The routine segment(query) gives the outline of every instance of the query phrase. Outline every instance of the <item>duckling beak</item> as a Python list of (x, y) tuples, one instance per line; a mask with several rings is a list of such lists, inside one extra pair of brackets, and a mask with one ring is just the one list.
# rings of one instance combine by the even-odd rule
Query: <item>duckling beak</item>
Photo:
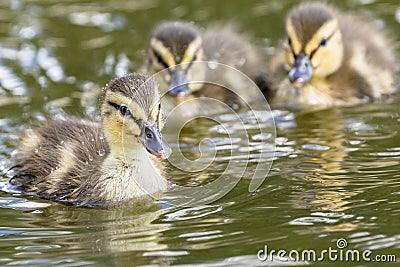
[(303, 86), (308, 81), (309, 81), (312, 75), (312, 68), (310, 58), (310, 56), (303, 54), (299, 54), (296, 58), (294, 66), (290, 71), (288, 75), (288, 77), (290, 81), (295, 87), (299, 88)]
[(179, 97), (183, 97), (188, 95), (192, 92), (188, 89), (186, 78), (186, 74), (184, 70), (175, 70), (171, 72), (171, 78), (169, 88), (169, 93), (173, 96)]
[(141, 137), (140, 140), (142, 143), (146, 148), (148, 152), (162, 159), (166, 159), (170, 156), (171, 152), (171, 150), (170, 146), (166, 143), (164, 139), (163, 139), (158, 127), (157, 123), (153, 123), (155, 124), (149, 126), (145, 126), (145, 128)]

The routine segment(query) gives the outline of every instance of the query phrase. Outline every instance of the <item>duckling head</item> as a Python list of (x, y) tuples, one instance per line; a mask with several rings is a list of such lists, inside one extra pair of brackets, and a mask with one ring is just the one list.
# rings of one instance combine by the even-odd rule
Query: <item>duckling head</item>
[(342, 36), (336, 15), (334, 10), (325, 4), (316, 2), (304, 3), (297, 6), (288, 13), (285, 24), (287, 36), (287, 41), (285, 45), (285, 59), (287, 64), (290, 69), (288, 76), (289, 80), (295, 87), (299, 88), (303, 86), (312, 79), (322, 79), (338, 70), (342, 63), (344, 50), (342, 40)]
[(165, 159), (171, 154), (171, 150), (167, 143), (164, 141), (160, 132), (163, 127), (162, 113), (159, 98), (158, 85), (155, 80), (146, 75), (133, 73), (111, 81), (105, 89), (101, 107), (101, 114), (105, 137), (110, 146), (110, 150), (127, 154), (134, 150), (142, 148), (144, 146), (148, 152), (160, 158)]
[(184, 22), (175, 21), (163, 23), (154, 29), (150, 39), (148, 52), (147, 65), (147, 70), (151, 75), (166, 69), (168, 70), (161, 72), (158, 81), (162, 86), (168, 87), (168, 91), (171, 96), (182, 97), (190, 94), (195, 91), (199, 90), (203, 84), (198, 82), (189, 83), (194, 80), (199, 81), (204, 80), (205, 67), (201, 64), (191, 64), (195, 61), (202, 61), (204, 56), (202, 45), (202, 40), (200, 32), (193, 24)]

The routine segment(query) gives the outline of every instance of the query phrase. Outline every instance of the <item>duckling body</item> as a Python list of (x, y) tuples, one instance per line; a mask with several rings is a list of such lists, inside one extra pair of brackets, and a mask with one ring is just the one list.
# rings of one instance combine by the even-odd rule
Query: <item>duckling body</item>
[(156, 197), (167, 188), (167, 181), (162, 177), (149, 157), (148, 152), (164, 159), (170, 155), (170, 149), (163, 141), (159, 131), (162, 127), (160, 115), (158, 88), (154, 80), (147, 81), (148, 76), (136, 74), (130, 74), (111, 82), (104, 92), (104, 96), (101, 107), (102, 122), (98, 123), (76, 118), (68, 117), (64, 120), (50, 120), (37, 129), (27, 131), (12, 160), (14, 174), (9, 183), (13, 186), (19, 187), (24, 194), (60, 201), (64, 201), (77, 205), (85, 206), (104, 205), (139, 198)]
[(270, 102), (293, 107), (313, 107), (324, 108), (334, 106), (345, 106), (368, 102), (381, 99), (395, 91), (395, 53), (389, 39), (371, 23), (365, 22), (354, 16), (344, 14), (323, 3), (312, 2), (300, 4), (291, 10), (286, 17), (286, 24), (287, 40), (283, 42), (283, 47), (276, 57), (272, 59), (269, 68), (272, 77), (270, 90), (265, 93)]
[[(158, 80), (162, 88), (175, 98), (175, 102), (172, 106), (180, 103), (186, 99), (201, 97), (211, 97), (222, 101), (235, 109), (240, 107), (241, 103), (236, 93), (215, 84), (221, 84), (225, 87), (238, 87), (238, 74), (233, 72), (231, 68), (237, 69), (255, 81), (261, 76), (263, 58), (257, 47), (253, 45), (248, 37), (237, 34), (232, 25), (215, 25), (202, 31), (193, 24), (177, 21), (163, 23), (155, 28), (150, 38), (147, 65), (147, 69), (150, 74), (154, 74), (169, 68), (169, 70), (161, 73)], [(212, 107), (204, 107), (204, 101), (200, 106), (191, 108), (198, 110), (198, 113), (219, 113)], [(243, 88), (240, 95), (244, 100), (252, 98), (245, 95), (249, 92), (248, 88)], [(219, 63), (230, 66), (225, 68), (213, 63)], [(249, 86), (243, 81), (239, 81), (245, 87)]]

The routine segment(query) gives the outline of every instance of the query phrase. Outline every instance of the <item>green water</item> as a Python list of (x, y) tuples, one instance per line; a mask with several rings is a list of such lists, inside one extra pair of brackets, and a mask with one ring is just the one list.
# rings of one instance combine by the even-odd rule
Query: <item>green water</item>
[[(259, 129), (254, 128), (253, 121), (242, 114), (250, 135), (250, 143), (239, 130), (232, 145), (227, 145), (226, 136), (215, 123), (201, 120), (188, 125), (182, 133), (180, 144), (172, 142), (174, 148), (181, 146), (183, 153), (193, 159), (200, 155), (199, 142), (205, 138), (203, 150), (216, 145), (218, 153), (209, 168), (198, 172), (186, 172), (165, 161), (168, 178), (177, 185), (191, 187), (190, 193), (196, 196), (196, 189), (216, 181), (230, 161), (234, 162), (231, 175), (246, 167), (245, 178), (250, 177), (257, 163), (268, 165), (274, 160), (268, 177), (255, 192), (248, 192), (249, 179), (243, 179), (226, 195), (214, 202), (187, 206), (167, 207), (168, 197), (180, 198), (179, 193), (169, 194), (161, 202), (162, 210), (157, 206), (145, 209), (83, 209), (0, 192), (0, 265), (11, 266), (151, 266), (160, 265), (211, 266), (297, 265), (311, 264), (312, 261), (289, 261), (289, 251), (338, 249), (337, 239), (346, 239), (348, 249), (360, 251), (372, 250), (371, 261), (347, 262), (325, 258), (319, 265), (383, 266), (388, 264), (373, 261), (376, 255), (396, 255), (397, 265), (400, 261), (400, 176), (399, 97), (387, 102), (297, 115), (287, 111), (274, 111), (276, 130), (275, 155), (267, 153), (271, 147), (264, 147)], [(0, 2), (0, 168), (3, 172), (8, 159), (19, 141), (19, 134), (30, 124), (48, 117), (69, 114), (91, 117), (95, 116), (98, 92), (111, 78), (142, 67), (149, 31), (159, 20), (182, 19), (206, 25), (215, 21), (231, 21), (254, 37), (267, 54), (272, 54), (283, 32), (283, 15), (296, 1), (156, 1), (77, 1), (14, 0)], [(337, 3), (341, 8), (351, 10), (369, 20), (375, 21), (391, 34), (394, 40), (400, 40), (400, 5), (397, 1), (372, 1), (350, 0)], [(257, 252), (266, 246), (271, 250), (284, 250), (288, 252), (284, 258), (264, 262), (257, 259)], [(226, 118), (220, 118), (228, 130), (235, 130), (237, 125)], [(273, 123), (269, 119), (262, 124), (267, 133), (273, 133)], [(1, 175), (1, 182), (7, 181), (6, 173)], [(166, 138), (172, 137), (167, 130)]]

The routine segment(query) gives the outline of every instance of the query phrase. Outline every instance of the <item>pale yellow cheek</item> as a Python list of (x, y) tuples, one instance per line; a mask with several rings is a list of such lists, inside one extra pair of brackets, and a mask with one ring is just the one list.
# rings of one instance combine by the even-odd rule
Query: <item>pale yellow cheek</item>
[(201, 89), (204, 84), (205, 83), (197, 82), (191, 82), (193, 83), (189, 83), (188, 86), (191, 91), (196, 91)]
[[(196, 91), (201, 89), (206, 82), (216, 82), (214, 81), (207, 81), (205, 73), (207, 68), (207, 63), (202, 63), (198, 62), (200, 63), (193, 63), (193, 65), (187, 70), (187, 74), (186, 79), (187, 77), (188, 86), (191, 91)], [(217, 71), (218, 71), (218, 69), (214, 70)], [(209, 71), (213, 71), (213, 70), (209, 70)]]
[(331, 74), (335, 72), (340, 67), (341, 63), (342, 56), (341, 53), (334, 53), (333, 49), (332, 49), (328, 47), (320, 48), (313, 57), (312, 62), (312, 63), (314, 70), (315, 75), (322, 76), (326, 76)]
[(124, 135), (132, 136), (137, 135), (135, 136), (140, 135), (141, 131), (139, 127), (135, 124), (131, 123), (125, 123), (123, 127), (123, 131)]
[(313, 56), (311, 62), (312, 66), (314, 69), (319, 67), (323, 58), (325, 58), (326, 54), (325, 56), (324, 53), (320, 53), (318, 50)]
[(138, 125), (134, 122), (132, 118), (127, 116), (128, 117), (122, 117), (117, 119), (115, 126), (116, 129), (125, 135), (138, 135), (142, 132), (141, 131)]

